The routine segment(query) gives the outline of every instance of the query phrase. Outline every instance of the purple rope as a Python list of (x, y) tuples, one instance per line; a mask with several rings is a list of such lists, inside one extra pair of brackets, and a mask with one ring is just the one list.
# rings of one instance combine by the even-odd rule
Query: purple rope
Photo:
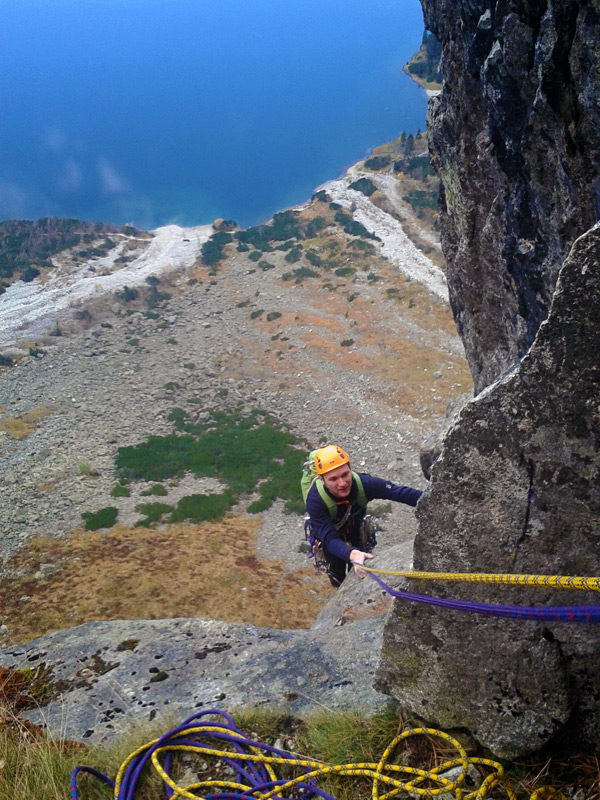
[(389, 594), (394, 597), (411, 601), (453, 609), (492, 616), (562, 622), (600, 622), (600, 606), (533, 606), (501, 605), (448, 599), (411, 593), (393, 589), (374, 573), (366, 572), (374, 580)]
[[(150, 759), (153, 752), (167, 744), (185, 744), (191, 746), (203, 744), (206, 739), (217, 739), (229, 742), (238, 753), (242, 754), (249, 748), (253, 747), (285, 759), (293, 758), (290, 753), (265, 744), (248, 739), (237, 728), (232, 718), (225, 712), (215, 709), (210, 709), (193, 714), (175, 728), (162, 736), (131, 760), (126, 769), (114, 800), (135, 800), (135, 794), (142, 771)], [(251, 786), (243, 792), (221, 792), (204, 796), (206, 800), (248, 800), (257, 792), (266, 791), (288, 783), (286, 779), (270, 780), (263, 765), (236, 759), (233, 753), (231, 757), (223, 759), (236, 771), (238, 778), (242, 778)], [(324, 800), (336, 800), (333, 796), (318, 788), (312, 778), (308, 781), (295, 783), (295, 789), (299, 792), (297, 796), (307, 800), (318, 797)], [(77, 775), (81, 772), (87, 772), (114, 788), (116, 783), (90, 767), (76, 767), (71, 774), (71, 800), (78, 800), (77, 785)], [(212, 720), (202, 722), (202, 727), (229, 728), (231, 734), (220, 731), (197, 733), (189, 733), (189, 728), (202, 717), (207, 715), (224, 717), (226, 723)], [(167, 752), (164, 768), (168, 775), (170, 759)], [(173, 797), (173, 791), (165, 785), (167, 798)], [(309, 772), (310, 768), (305, 768), (305, 772)]]

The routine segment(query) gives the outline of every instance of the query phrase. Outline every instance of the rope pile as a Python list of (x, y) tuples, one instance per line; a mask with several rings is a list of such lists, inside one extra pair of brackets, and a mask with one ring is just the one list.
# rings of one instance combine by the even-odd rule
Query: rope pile
[(600, 577), (590, 577), (467, 573), (443, 573), (383, 570), (355, 564), (359, 569), (364, 571), (384, 589), (387, 593), (396, 598), (463, 611), (493, 616), (561, 622), (600, 622), (600, 606), (531, 606), (505, 605), (456, 600), (412, 593), (393, 589), (380, 578), (380, 574), (404, 577), (412, 579), (437, 580), (505, 585), (531, 586), (593, 591), (600, 591)]
[[(113, 788), (113, 800), (133, 800), (146, 767), (153, 767), (164, 783), (167, 798), (187, 798), (191, 800), (249, 800), (282, 800), (320, 798), (331, 800), (335, 798), (317, 786), (317, 779), (329, 775), (344, 777), (360, 776), (372, 782), (371, 797), (375, 800), (385, 800), (406, 791), (418, 797), (433, 798), (442, 795), (460, 800), (483, 800), (495, 787), (500, 786), (510, 800), (517, 800), (500, 764), (487, 759), (469, 757), (459, 742), (445, 732), (426, 728), (407, 729), (391, 741), (378, 763), (358, 763), (329, 766), (317, 761), (295, 757), (290, 753), (250, 739), (237, 728), (232, 718), (222, 710), (210, 709), (192, 715), (174, 729), (141, 747), (129, 756), (121, 766), (114, 782), (91, 767), (79, 766), (73, 772), (71, 778), (71, 799), (78, 800), (77, 777), (82, 773), (88, 773)], [(401, 743), (414, 736), (424, 736), (441, 739), (456, 751), (456, 756), (429, 771), (392, 762), (393, 754)], [(230, 768), (232, 780), (209, 778), (184, 786), (178, 785), (170, 773), (172, 755), (178, 753), (194, 754), (205, 761), (209, 758), (220, 760)], [(489, 772), (476, 790), (466, 791), (469, 765), (476, 765)], [(554, 797), (566, 800), (562, 794), (548, 787), (532, 793), (529, 800)], [(277, 777), (276, 766), (286, 773), (285, 777)], [(204, 718), (218, 716), (217, 721)], [(455, 770), (451, 777), (448, 770)]]

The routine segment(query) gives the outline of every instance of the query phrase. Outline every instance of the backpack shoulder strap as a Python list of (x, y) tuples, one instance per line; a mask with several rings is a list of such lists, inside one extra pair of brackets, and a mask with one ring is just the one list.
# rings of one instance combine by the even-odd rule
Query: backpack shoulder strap
[(318, 479), (315, 482), (316, 487), (320, 497), (325, 504), (328, 510), (331, 517), (334, 518), (337, 512), (337, 506), (335, 502), (332, 497), (328, 494), (322, 481)]
[(368, 502), (361, 479), (358, 473), (353, 472), (352, 474), (357, 486), (357, 502), (361, 507), (366, 508)]

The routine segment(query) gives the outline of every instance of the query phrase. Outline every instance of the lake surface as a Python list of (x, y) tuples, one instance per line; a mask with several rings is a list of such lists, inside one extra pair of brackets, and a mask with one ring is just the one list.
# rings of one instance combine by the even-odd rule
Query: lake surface
[(424, 27), (419, 0), (0, 0), (3, 21), (0, 27), (0, 219), (65, 216), (138, 225), (146, 229), (172, 222), (187, 226), (211, 222), (215, 217), (232, 218), (245, 226), (264, 220), (276, 211), (308, 199), (318, 184), (336, 177), (375, 146), (401, 134), (425, 129), (426, 95), (401, 69), (420, 45)]

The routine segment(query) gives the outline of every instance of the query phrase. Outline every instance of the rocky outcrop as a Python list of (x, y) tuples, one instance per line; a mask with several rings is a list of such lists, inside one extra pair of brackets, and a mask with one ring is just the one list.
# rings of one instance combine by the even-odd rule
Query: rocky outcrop
[(476, 0), (458, 4), (444, 0), (422, 0), (426, 25), (443, 45), (444, 92), (430, 103), (428, 123), (429, 143), (434, 164), (442, 181), (441, 228), (451, 302), (478, 392), (525, 355), (549, 309), (559, 267), (575, 239), (592, 226), (599, 214), (600, 162), (600, 32), (598, 3), (581, 0), (559, 0), (550, 4), (528, 0), (514, 0), (497, 4)]
[[(476, 0), (456, 5), (445, 0), (423, 0), (426, 26), (443, 42), (443, 93), (431, 102), (428, 125), (430, 148), (441, 182), (441, 227), (451, 304), (464, 343), (477, 394), (451, 425), (440, 449), (434, 442), (422, 451), (422, 463), (431, 470), (431, 487), (419, 504), (414, 568), (435, 571), (599, 575), (600, 503), (599, 477), (600, 413), (600, 313), (598, 309), (600, 248), (598, 190), (600, 183), (600, 29), (598, 4), (575, 0), (559, 0), (550, 4), (524, 0), (492, 5)], [(597, 745), (600, 740), (600, 686), (596, 666), (600, 637), (596, 626), (513, 621), (395, 602), (386, 627), (376, 685), (399, 700), (405, 711), (444, 728), (463, 728), (498, 755), (512, 757), (551, 744)], [(597, 596), (450, 584), (423, 584), (417, 592), (486, 602), (527, 605), (581, 605), (598, 603)]]
[[(516, 369), (489, 387), (465, 407), (446, 438), (441, 454), (433, 467), (431, 487), (418, 504), (419, 531), (415, 541), (414, 563), (417, 570), (565, 575), (600, 575), (600, 304), (600, 224), (578, 239), (561, 271), (550, 314), (541, 327), (532, 348)], [(597, 668), (600, 633), (596, 625), (515, 621), (396, 603), (386, 625), (376, 686), (397, 698), (403, 708), (443, 728), (465, 728), (497, 755), (512, 757), (538, 749), (550, 741), (591, 746), (600, 742), (600, 678)], [(536, 605), (598, 605), (597, 594), (468, 586), (422, 584), (418, 592), (505, 604)]]
[[(92, 742), (116, 736), (134, 725), (162, 716), (176, 722), (199, 709), (215, 707), (230, 711), (246, 706), (284, 708), (299, 716), (321, 708), (363, 708), (372, 711), (388, 704), (390, 700), (373, 689), (373, 678), (381, 644), (384, 616), (391, 598), (374, 582), (351, 575), (323, 609), (310, 630), (278, 630), (197, 618), (91, 622), (0, 651), (0, 666), (27, 671), (30, 691), (43, 700), (43, 707), (25, 714), (29, 720), (45, 727), (51, 735)], [(401, 570), (410, 569), (412, 548), (409, 542), (378, 550), (375, 564), (382, 569)]]

